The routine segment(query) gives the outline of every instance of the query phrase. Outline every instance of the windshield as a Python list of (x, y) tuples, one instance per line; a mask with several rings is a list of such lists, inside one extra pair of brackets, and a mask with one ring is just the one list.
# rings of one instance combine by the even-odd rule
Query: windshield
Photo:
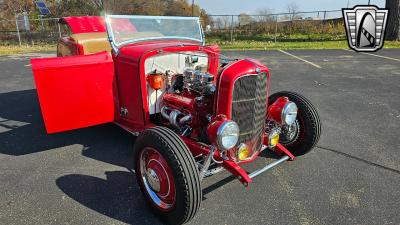
[(118, 47), (125, 44), (146, 40), (159, 39), (180, 39), (196, 41), (203, 43), (203, 35), (198, 17), (181, 17), (159, 16), (134, 16), (112, 15), (107, 15), (106, 17), (107, 31), (112, 43)]

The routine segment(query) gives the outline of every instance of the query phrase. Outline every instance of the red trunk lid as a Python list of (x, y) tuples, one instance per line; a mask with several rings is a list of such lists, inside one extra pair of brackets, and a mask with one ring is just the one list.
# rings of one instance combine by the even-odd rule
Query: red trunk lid
[(104, 17), (100, 16), (81, 16), (77, 17), (74, 16), (70, 17), (66, 17), (60, 18), (59, 23), (68, 25), (73, 33), (76, 34), (80, 33), (101, 32), (106, 32), (106, 27), (104, 19)]

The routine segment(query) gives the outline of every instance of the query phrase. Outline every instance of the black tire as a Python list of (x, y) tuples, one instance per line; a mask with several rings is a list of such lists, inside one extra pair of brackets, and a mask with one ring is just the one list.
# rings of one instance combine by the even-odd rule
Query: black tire
[[(201, 183), (199, 177), (199, 173), (193, 157), (185, 143), (181, 139), (180, 137), (169, 129), (164, 127), (156, 127), (147, 130), (140, 134), (135, 143), (134, 147), (135, 155), (134, 159), (135, 165), (135, 173), (139, 186), (145, 197), (146, 201), (154, 213), (158, 215), (162, 220), (169, 224), (184, 224), (193, 218), (200, 207), (202, 199), (202, 192)], [(176, 189), (175, 203), (169, 211), (161, 210), (156, 206), (146, 190), (142, 176), (140, 172), (140, 167), (139, 163), (141, 151), (146, 148), (152, 148), (158, 151), (164, 158), (171, 170), (173, 175), (173, 178)]]
[(268, 103), (271, 104), (278, 98), (282, 96), (288, 97), (290, 101), (294, 102), (298, 108), (298, 112), (296, 122), (299, 126), (299, 131), (296, 139), (291, 142), (287, 144), (282, 143), (286, 147), (296, 156), (300, 156), (305, 154), (312, 150), (319, 140), (321, 133), (321, 124), (318, 112), (314, 105), (306, 98), (298, 93), (286, 91), (283, 91), (272, 94), (268, 99)]

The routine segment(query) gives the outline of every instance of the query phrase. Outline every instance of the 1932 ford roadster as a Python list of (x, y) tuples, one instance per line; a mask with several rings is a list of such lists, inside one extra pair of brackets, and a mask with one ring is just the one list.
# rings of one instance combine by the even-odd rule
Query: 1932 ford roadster
[[(308, 152), (316, 145), (320, 136), (321, 127), (318, 114), (314, 106), (302, 95), (286, 91), (269, 95), (270, 72), (266, 66), (254, 59), (228, 60), (222, 58), (217, 45), (205, 46), (199, 18), (186, 17), (123, 16), (110, 15), (105, 17), (105, 29), (90, 30), (91, 23), (86, 24), (70, 22), (76, 31), (86, 31), (93, 34), (86, 34), (85, 44), (97, 41), (86, 37), (102, 35), (93, 33), (106, 31), (109, 43), (103, 44), (104, 51), (87, 51), (75, 41), (65, 45), (71, 49), (82, 49), (78, 51), (69, 51), (66, 57), (32, 59), (32, 67), (45, 126), (48, 134), (111, 122), (138, 136), (134, 146), (134, 161), (136, 178), (150, 208), (166, 222), (174, 224), (182, 224), (192, 219), (198, 210), (202, 199), (201, 179), (225, 169), (246, 186), (258, 175), (279, 164)], [(282, 156), (272, 163), (252, 172), (245, 171), (241, 165), (255, 160), (261, 152), (268, 149)], [(66, 48), (59, 45), (59, 51)]]

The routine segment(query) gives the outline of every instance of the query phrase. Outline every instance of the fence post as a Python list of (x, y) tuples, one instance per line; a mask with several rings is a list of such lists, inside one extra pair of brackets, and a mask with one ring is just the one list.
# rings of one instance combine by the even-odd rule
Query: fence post
[(278, 22), (278, 15), (276, 15), (275, 22), (275, 28), (274, 41), (276, 44), (277, 40), (277, 36)]
[(19, 30), (18, 21), (18, 17), (16, 14), (15, 18), (16, 18), (15, 22), (16, 20), (16, 26), (19, 43), (19, 46), (23, 45), (21, 43), (21, 39)]
[(233, 24), (233, 20), (234, 16), (232, 14), (231, 17), (231, 31), (230, 38), (232, 43), (233, 41), (233, 28), (234, 30)]
[(44, 26), (43, 19), (43, 15), (39, 15), (39, 19), (41, 24), (41, 31), (44, 32)]
[(58, 26), (59, 37), (61, 38), (62, 37), (61, 32), (60, 23), (57, 22)]

